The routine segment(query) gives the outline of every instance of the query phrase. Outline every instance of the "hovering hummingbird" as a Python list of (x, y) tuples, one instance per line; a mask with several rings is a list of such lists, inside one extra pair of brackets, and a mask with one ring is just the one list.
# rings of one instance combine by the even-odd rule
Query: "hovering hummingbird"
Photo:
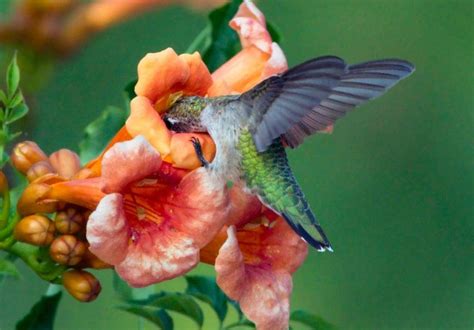
[(202, 166), (213, 173), (212, 178), (219, 184), (225, 185), (229, 181), (243, 180), (248, 190), (259, 197), (262, 203), (283, 217), (297, 234), (319, 251), (332, 251), (331, 244), (312, 211), (290, 168), (284, 146), (294, 148), (303, 142), (304, 138), (324, 129), (356, 107), (379, 96), (414, 71), (414, 66), (406, 61), (395, 59), (377, 60), (349, 66), (343, 59), (332, 56), (325, 56), (310, 60), (294, 67), (281, 74), (269, 77), (250, 90), (240, 95), (230, 95), (211, 98), (193, 96), (183, 97), (176, 101), (165, 115), (164, 120), (169, 128), (178, 132), (208, 132), (216, 144), (216, 156), (210, 164), (204, 157), (198, 139), (191, 139)]

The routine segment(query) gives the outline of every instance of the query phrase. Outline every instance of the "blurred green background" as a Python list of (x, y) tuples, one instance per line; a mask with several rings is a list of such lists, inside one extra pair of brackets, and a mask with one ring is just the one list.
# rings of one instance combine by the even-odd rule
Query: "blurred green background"
[[(316, 0), (261, 0), (258, 5), (284, 36), (281, 44), (291, 65), (316, 56), (331, 54), (341, 56), (351, 63), (395, 56), (415, 63), (418, 71), (381, 99), (372, 102), (338, 122), (332, 135), (319, 135), (309, 139), (301, 148), (289, 152), (290, 161), (307, 197), (335, 247), (334, 254), (321, 254), (311, 251), (306, 262), (295, 275), (291, 309), (302, 308), (313, 312), (344, 329), (420, 329), (474, 328), (473, 191), (474, 187), (473, 112), (474, 100), (473, 1), (423, 0)], [(172, 46), (178, 53), (184, 51), (206, 22), (206, 16), (178, 6), (141, 15), (98, 35), (75, 56), (59, 65), (47, 85), (36, 94), (28, 124), (29, 139), (36, 140), (48, 153), (63, 146), (76, 149), (84, 128), (107, 105), (123, 106), (122, 89), (136, 74), (136, 64), (144, 54)], [(110, 270), (99, 274), (103, 282), (103, 292), (97, 302), (82, 305), (66, 295), (61, 303), (56, 323), (57, 329), (135, 329), (137, 318), (116, 309)], [(0, 329), (12, 329), (16, 321), (24, 315), (48, 286), (24, 268), (24, 277), (21, 281), (8, 280), (0, 292)], [(184, 287), (180, 279), (160, 284), (157, 289), (175, 290)], [(178, 316), (177, 329), (195, 329), (196, 325)], [(209, 315), (204, 328), (216, 328), (216, 317)], [(194, 272), (212, 274), (212, 267), (202, 265)]]

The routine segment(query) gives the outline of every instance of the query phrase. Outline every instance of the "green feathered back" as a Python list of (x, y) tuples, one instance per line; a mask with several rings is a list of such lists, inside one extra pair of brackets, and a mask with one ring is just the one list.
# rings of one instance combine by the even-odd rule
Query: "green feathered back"
[(250, 133), (247, 131), (240, 136), (238, 147), (242, 155), (242, 167), (243, 175), (248, 187), (256, 191), (264, 203), (275, 211), (282, 215), (293, 228), (297, 232), (309, 243), (319, 249), (330, 249), (330, 244), (321, 228), (317, 222), (289, 166), (287, 157), (283, 145), (279, 140), (275, 140), (267, 150), (259, 154)]

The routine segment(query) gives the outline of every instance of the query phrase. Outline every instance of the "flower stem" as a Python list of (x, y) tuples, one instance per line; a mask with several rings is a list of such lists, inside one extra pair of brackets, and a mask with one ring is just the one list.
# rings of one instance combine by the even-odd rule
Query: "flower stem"
[(192, 42), (188, 48), (187, 47), (186, 53), (192, 53), (196, 51), (202, 52), (202, 49), (205, 49), (211, 41), (205, 40), (210, 37), (209, 36), (211, 31), (211, 27), (212, 26), (208, 25), (200, 32)]
[(27, 265), (31, 268), (43, 279), (52, 283), (61, 283), (60, 275), (67, 269), (66, 266), (55, 264), (50, 258), (47, 250), (46, 249), (20, 242), (17, 242), (5, 249), (6, 251), (11, 253), (22, 259)]
[(3, 200), (2, 211), (0, 215), (0, 234), (2, 229), (3, 229), (7, 226), (8, 222), (10, 207), (10, 195), (9, 190), (8, 188), (4, 190), (2, 198)]

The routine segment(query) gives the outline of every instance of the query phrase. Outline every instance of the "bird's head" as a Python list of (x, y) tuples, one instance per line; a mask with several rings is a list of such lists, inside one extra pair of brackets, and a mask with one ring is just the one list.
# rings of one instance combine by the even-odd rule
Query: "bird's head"
[(200, 97), (185, 97), (176, 101), (164, 115), (163, 120), (168, 128), (176, 132), (207, 132), (206, 128), (202, 125), (200, 115), (203, 109), (206, 107), (207, 103), (205, 99)]

